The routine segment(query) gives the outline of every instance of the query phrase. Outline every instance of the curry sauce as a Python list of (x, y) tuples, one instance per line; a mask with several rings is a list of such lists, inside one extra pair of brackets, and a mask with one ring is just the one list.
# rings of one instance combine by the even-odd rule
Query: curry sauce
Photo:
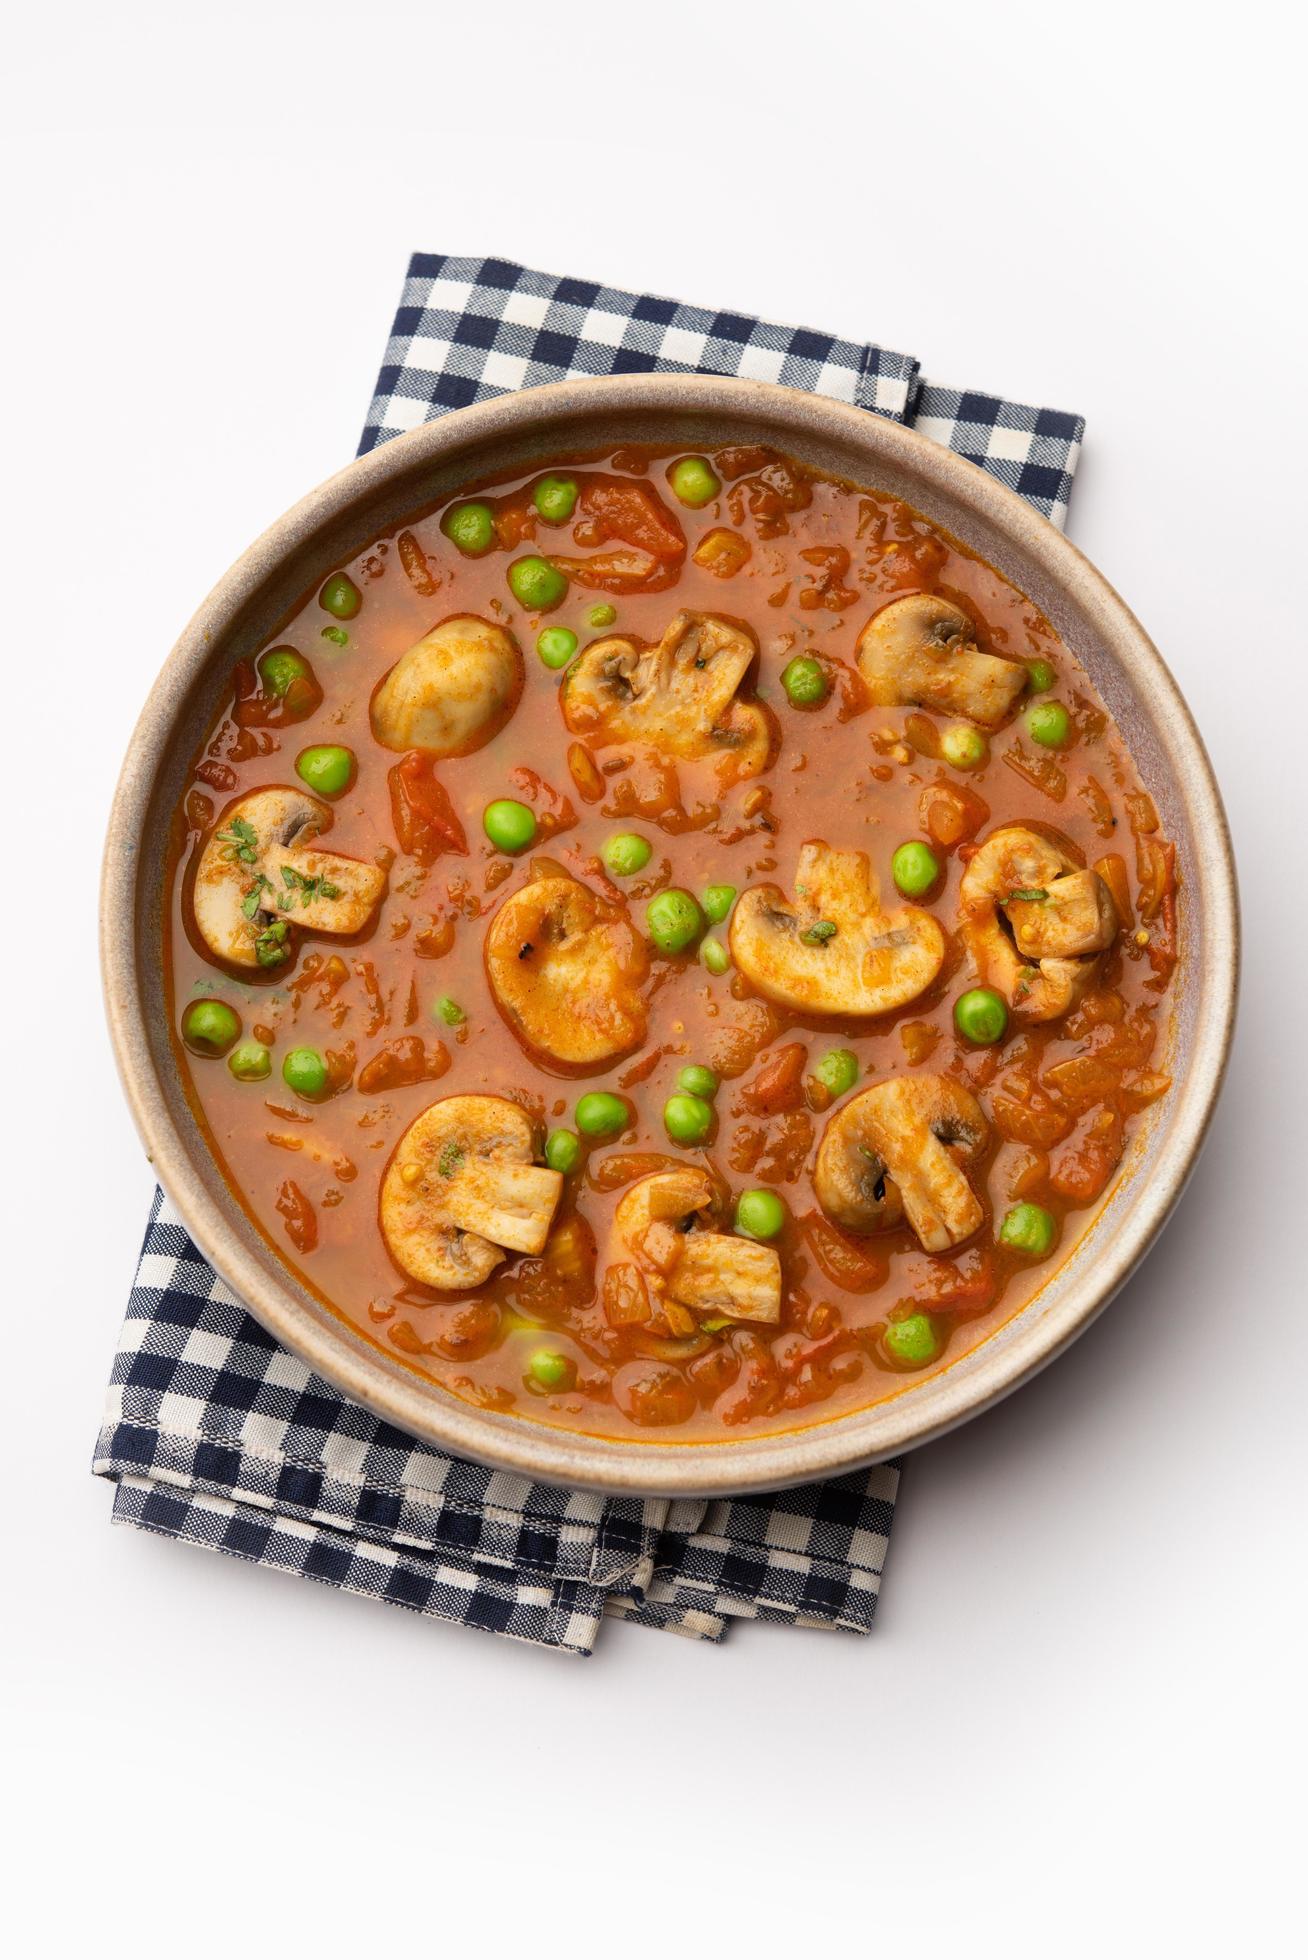
[(613, 1438), (712, 1442), (826, 1419), (875, 1402), (966, 1353), (1029, 1300), (1095, 1217), (1141, 1113), (1170, 1086), (1162, 1064), (1176, 955), (1175, 857), (1118, 732), (1079, 664), (1024, 594), (909, 507), (756, 448), (692, 458), (637, 447), (481, 488), (378, 538), (303, 604), (256, 661), (243, 662), (177, 815), (168, 976), (179, 1052), (195, 1107), (235, 1195), (280, 1255), (336, 1313), (425, 1378), (478, 1405)]

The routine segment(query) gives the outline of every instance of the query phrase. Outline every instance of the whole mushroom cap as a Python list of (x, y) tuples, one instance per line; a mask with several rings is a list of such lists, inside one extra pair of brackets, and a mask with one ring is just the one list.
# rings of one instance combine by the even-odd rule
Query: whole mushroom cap
[(536, 877), (504, 901), (487, 931), (484, 952), (488, 980), (497, 1006), (512, 1029), (530, 1049), (566, 1067), (592, 1067), (630, 1051), (646, 1038), (647, 1010), (641, 988), (650, 971), (646, 946), (623, 906), (602, 898), (567, 874)]
[(373, 697), (370, 710), (373, 733), (383, 746), (399, 752), (418, 750), (439, 757), (467, 754), (483, 746), (507, 723), (520, 697), (524, 682), (523, 659), (515, 639), (501, 627), (475, 615), (462, 614), (443, 620), (406, 651), (381, 681)]

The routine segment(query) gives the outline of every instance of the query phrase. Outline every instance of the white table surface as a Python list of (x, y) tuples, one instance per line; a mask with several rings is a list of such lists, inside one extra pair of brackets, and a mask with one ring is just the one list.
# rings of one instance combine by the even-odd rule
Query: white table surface
[[(1127, 1952), (1288, 1951), (1303, 1729), (1305, 781), (1303, 253), (1293, 178), (1303, 114), (1286, 10), (957, 4), (896, 8), (294, 6), (231, 0), (218, 10), (67, 0), (7, 29), (4, 560), (9, 889), (24, 894), (4, 968), (7, 1195), (3, 1424), (6, 1568), (7, 1917), (134, 1954), (373, 1950), (417, 1934), (429, 1950), (806, 1952), (853, 1939), (898, 1955)], [(410, 249), (483, 252), (829, 328), (919, 353), (930, 377), (1082, 410), (1090, 422), (1070, 530), (1149, 624), (1196, 711), (1226, 792), (1241, 865), (1248, 942), (1242, 1018), (1230, 1083), (1191, 1192), (1147, 1266), (1078, 1348), (1005, 1407), (915, 1457), (906, 1476), (877, 1629), (869, 1640), (740, 1627), (721, 1650), (613, 1626), (590, 1663), (532, 1652), (109, 1526), (110, 1492), (87, 1475), (102, 1391), (152, 1184), (119, 1094), (102, 1027), (94, 947), (98, 843), (120, 756), (144, 694), (196, 600), (263, 524), (353, 453)]]

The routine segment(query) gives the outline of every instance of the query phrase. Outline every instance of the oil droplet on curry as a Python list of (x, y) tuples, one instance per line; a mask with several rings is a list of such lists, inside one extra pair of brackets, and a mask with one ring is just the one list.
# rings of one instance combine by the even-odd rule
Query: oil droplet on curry
[(235, 1194), (277, 1251), (337, 1314), (422, 1375), (475, 1405), (613, 1438), (713, 1442), (825, 1420), (886, 1397), (966, 1354), (1030, 1299), (1082, 1235), (1118, 1172), (1135, 1123), (1169, 1087), (1164, 1058), (1177, 934), (1174, 853), (1112, 721), (1075, 659), (1024, 595), (902, 502), (829, 479), (763, 447), (694, 456), (634, 447), (463, 494), (337, 566), (257, 657), (235, 665), (230, 702), (197, 763), (176, 822), (169, 981), (180, 1055), (197, 1111)]

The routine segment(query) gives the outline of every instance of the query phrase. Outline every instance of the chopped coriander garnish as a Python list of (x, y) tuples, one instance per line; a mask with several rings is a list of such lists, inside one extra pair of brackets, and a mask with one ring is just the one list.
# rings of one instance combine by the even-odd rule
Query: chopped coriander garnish
[(349, 634), (344, 628), (337, 626), (328, 626), (321, 629), (321, 638), (338, 647), (343, 647), (349, 645)]
[(272, 967), (283, 963), (289, 956), (290, 949), (285, 943), (289, 929), (285, 920), (273, 920), (257, 935), (255, 943), (256, 958), (260, 967)]
[(1047, 901), (1050, 896), (1046, 888), (1018, 888), (1011, 890), (1005, 903), (1010, 903), (1016, 901), (1037, 903)]
[(245, 863), (253, 864), (256, 859), (258, 841), (257, 834), (252, 825), (245, 819), (236, 816), (231, 822), (227, 829), (218, 833), (218, 841), (230, 843), (231, 848), (226, 855)]
[(465, 1155), (464, 1148), (454, 1140), (450, 1140), (442, 1148), (438, 1162), (439, 1175), (447, 1179), (454, 1176)]
[(281, 865), (280, 872), (286, 890), (279, 897), (280, 907), (288, 912), (294, 910), (297, 891), (302, 910), (317, 898), (329, 900), (340, 896), (340, 888), (321, 875), (314, 877), (306, 877), (289, 865)]
[(244, 895), (241, 908), (244, 918), (252, 921), (258, 914), (262, 906), (262, 894), (266, 891), (272, 892), (273, 888), (267, 877), (260, 873)]
[(837, 934), (838, 928), (834, 922), (823, 919), (815, 922), (800, 935), (803, 943), (814, 946), (823, 946)]
[(455, 1001), (449, 995), (441, 997), (435, 1004), (435, 1013), (445, 1025), (452, 1027), (462, 1024), (467, 1018), (464, 1009)]

